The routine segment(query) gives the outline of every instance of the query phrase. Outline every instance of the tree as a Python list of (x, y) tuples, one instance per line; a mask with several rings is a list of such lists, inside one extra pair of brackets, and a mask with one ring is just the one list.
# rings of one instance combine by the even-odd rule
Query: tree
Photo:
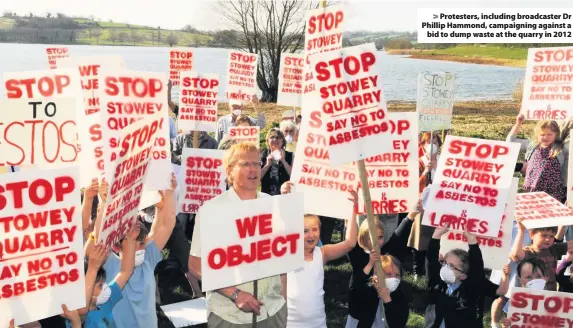
[(108, 39), (113, 42), (114, 45), (115, 43), (115, 42), (119, 40), (119, 34), (117, 30), (115, 29), (111, 29), (109, 33), (109, 35)]
[(101, 29), (97, 28), (92, 31), (92, 35), (96, 38), (97, 44), (99, 44), (99, 38), (101, 37), (102, 33)]
[(270, 102), (275, 102), (277, 98), (281, 52), (296, 52), (303, 49), (304, 35), (304, 18), (307, 10), (318, 7), (318, 1), (292, 0), (263, 1), (259, 0), (226, 0), (217, 2), (214, 6), (214, 10), (228, 20), (232, 28), (240, 33), (236, 48), (243, 51), (259, 54), (259, 64), (257, 74), (257, 85), (263, 93), (261, 101)]
[(118, 38), (121, 44), (122, 44), (127, 41), (129, 40), (129, 34), (127, 32), (123, 31), (121, 33), (120, 31)]
[(161, 28), (159, 25), (157, 29), (158, 30), (157, 43), (161, 43)]
[(132, 40), (134, 47), (138, 41), (139, 42), (140, 42), (141, 38), (139, 34), (136, 29), (131, 29), (131, 42)]
[(46, 17), (48, 19), (50, 19), (52, 14), (49, 12), (47, 12)]
[(172, 47), (178, 43), (178, 39), (177, 36), (172, 33), (167, 37), (167, 40), (166, 40), (170, 47)]
[(192, 33), (199, 33), (199, 31), (191, 25), (189, 24), (187, 25), (185, 25), (181, 30), (185, 32)]

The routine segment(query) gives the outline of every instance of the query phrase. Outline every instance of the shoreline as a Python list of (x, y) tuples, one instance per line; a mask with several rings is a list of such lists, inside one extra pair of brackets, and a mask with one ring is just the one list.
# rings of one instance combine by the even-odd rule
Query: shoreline
[(436, 60), (467, 63), (486, 65), (501, 66), (521, 68), (526, 68), (526, 60), (514, 59), (505, 59), (489, 57), (471, 57), (436, 53), (432, 50), (404, 49), (391, 49), (385, 52), (390, 55), (398, 55), (409, 56), (406, 58), (419, 59)]

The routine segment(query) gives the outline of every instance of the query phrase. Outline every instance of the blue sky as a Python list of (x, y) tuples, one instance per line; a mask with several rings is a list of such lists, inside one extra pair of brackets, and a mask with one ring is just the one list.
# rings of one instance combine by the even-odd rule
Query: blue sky
[[(0, 0), (0, 13), (8, 10), (22, 14), (31, 12), (37, 15), (44, 15), (48, 12), (60, 12), (70, 15), (93, 16), (99, 19), (142, 25), (159, 26), (170, 29), (178, 29), (189, 23), (197, 28), (211, 30), (225, 28), (225, 21), (211, 10), (213, 1), (201, 0), (28, 0)], [(348, 20), (345, 29), (349, 31), (364, 30), (383, 31), (381, 30), (416, 31), (416, 22), (417, 8), (495, 8), (499, 7), (546, 8), (565, 8), (570, 7), (570, 1), (532, 0), (468, 0), (446, 1), (424, 0), (345, 0)]]

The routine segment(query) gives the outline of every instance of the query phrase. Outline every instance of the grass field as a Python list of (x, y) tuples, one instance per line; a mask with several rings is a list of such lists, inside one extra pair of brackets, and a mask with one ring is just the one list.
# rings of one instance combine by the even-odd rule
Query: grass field
[[(457, 102), (454, 107), (453, 128), (450, 133), (454, 135), (499, 140), (504, 140), (515, 121), (515, 117), (519, 110), (519, 103), (510, 101), (492, 101), (490, 102)], [(324, 283), (327, 324), (328, 328), (341, 328), (345, 326), (348, 309), (348, 286), (351, 270), (350, 264), (344, 258), (326, 265)], [(424, 328), (424, 313), (427, 302), (426, 282), (422, 278), (415, 281), (411, 275), (407, 275), (402, 282), (405, 291), (412, 300), (410, 304), (410, 315), (407, 327), (412, 328)], [(166, 304), (182, 301), (190, 298), (190, 290), (181, 271), (170, 269), (172, 270), (160, 270), (160, 290), (162, 301)], [(269, 122), (277, 122), (286, 108), (270, 104), (263, 104), (260, 109), (265, 112)], [(415, 102), (389, 102), (388, 109), (393, 112), (415, 111)], [(529, 136), (533, 129), (535, 122), (525, 121), (520, 138)], [(158, 314), (161, 328), (174, 328), (158, 307)], [(487, 299), (485, 308), (484, 327), (490, 327), (490, 318), (489, 314), (491, 299)], [(402, 264), (406, 271), (411, 269), (411, 258), (405, 258)], [(220, 116), (229, 113), (226, 104), (220, 104), (219, 110)], [(340, 241), (340, 231), (334, 231), (332, 242)], [(246, 105), (245, 114), (254, 115), (251, 108)], [(265, 134), (268, 127), (260, 133)]]
[(480, 64), (487, 64), (517, 67), (526, 67), (526, 62), (528, 49), (524, 48), (511, 48), (501, 47), (494, 45), (462, 45), (444, 49), (439, 49), (425, 50), (417, 49), (389, 50), (388, 53), (393, 54), (408, 55), (412, 58), (427, 59), (444, 60), (464, 62)]

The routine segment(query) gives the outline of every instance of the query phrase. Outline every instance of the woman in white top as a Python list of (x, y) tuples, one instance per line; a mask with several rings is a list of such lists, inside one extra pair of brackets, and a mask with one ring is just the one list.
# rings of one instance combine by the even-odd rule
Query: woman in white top
[[(327, 262), (344, 256), (355, 247), (357, 240), (357, 225), (356, 221), (357, 195), (355, 191), (350, 191), (351, 196), (350, 200), (354, 203), (353, 213), (348, 223), (345, 240), (337, 244), (325, 245), (321, 248), (317, 247), (320, 237), (320, 219), (315, 215), (307, 214), (304, 218), (304, 244), (305, 264), (303, 268), (287, 274), (287, 305), (288, 309), (287, 328), (326, 328), (326, 319), (324, 299), (324, 266)], [(282, 186), (281, 195), (291, 192), (292, 182), (287, 182)]]

